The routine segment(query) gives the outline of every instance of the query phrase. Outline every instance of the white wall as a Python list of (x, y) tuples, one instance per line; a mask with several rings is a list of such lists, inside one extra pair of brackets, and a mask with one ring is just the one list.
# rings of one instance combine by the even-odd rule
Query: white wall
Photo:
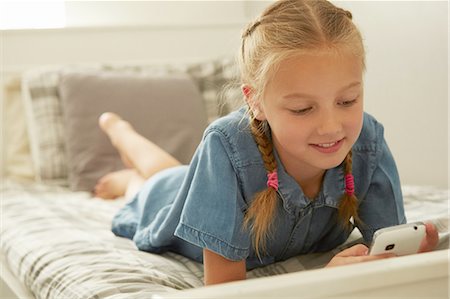
[(245, 1), (69, 1), (65, 3), (66, 11), (66, 23), (68, 27), (105, 26), (118, 26), (155, 25), (159, 26), (164, 25), (220, 24), (227, 24), (245, 21), (246, 19)]
[(58, 65), (62, 63), (121, 62), (185, 61), (196, 60), (214, 57), (234, 55), (239, 45), (240, 30), (247, 21), (245, 5), (243, 1), (68, 1), (66, 5), (67, 29), (15, 30), (0, 31), (3, 44), (1, 62), (4, 70), (20, 70), (40, 65)]
[[(448, 28), (447, 1), (333, 1), (352, 12), (365, 40), (367, 51), (367, 64), (365, 100), (366, 110), (377, 117), (385, 126), (386, 137), (397, 162), (403, 184), (448, 186)], [(39, 65), (49, 65), (69, 63), (196, 60), (234, 54), (239, 45), (241, 27), (271, 1), (254, 1), (245, 2), (235, 1), (201, 1), (169, 2), (126, 2), (67, 2), (67, 24), (79, 28), (31, 31), (25, 30), (0, 32), (2, 41), (2, 52), (1, 63), (3, 70), (21, 70)]]
[(217, 25), (199, 26), (195, 25), (185, 26), (174, 25), (157, 27), (148, 26), (142, 27), (110, 27), (37, 30), (32, 32), (28, 30), (12, 31), (3, 33), (3, 50), (2, 63), (5, 70), (12, 71), (31, 68), (41, 65), (52, 65), (107, 62), (131, 63), (191, 61), (233, 55), (239, 43), (238, 34), (241, 24), (229, 24), (225, 26)]
[(443, 1), (340, 1), (336, 3), (347, 8), (352, 12), (365, 40), (367, 52), (367, 71), (365, 79), (365, 110), (373, 114), (384, 124), (386, 138), (395, 157), (403, 183), (448, 186), (448, 42), (448, 3)]

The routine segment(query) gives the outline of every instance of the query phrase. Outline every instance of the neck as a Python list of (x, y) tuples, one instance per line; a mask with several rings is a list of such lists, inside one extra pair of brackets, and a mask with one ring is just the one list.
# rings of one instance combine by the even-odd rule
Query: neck
[(286, 171), (291, 175), (300, 186), (302, 188), (303, 192), (308, 198), (313, 199), (318, 195), (321, 189), (322, 184), (325, 173), (325, 170), (316, 170), (318, 169), (308, 171), (302, 167), (291, 167), (291, 170), (286, 166)]
[(304, 194), (310, 199), (314, 199), (319, 193), (321, 188), (322, 183), (326, 170), (315, 167), (305, 163), (299, 163), (297, 159), (284, 154), (284, 152), (278, 150), (276, 140), (274, 140), (274, 149), (276, 150), (277, 154), (287, 173), (292, 176), (302, 189)]

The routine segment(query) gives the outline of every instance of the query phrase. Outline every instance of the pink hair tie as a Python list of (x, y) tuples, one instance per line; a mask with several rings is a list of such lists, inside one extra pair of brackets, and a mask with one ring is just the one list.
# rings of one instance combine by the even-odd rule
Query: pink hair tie
[(345, 192), (350, 196), (354, 195), (355, 188), (354, 179), (353, 175), (351, 174), (347, 174), (345, 177)]
[(267, 182), (267, 186), (273, 188), (276, 192), (278, 189), (278, 178), (277, 171), (274, 171), (267, 174), (268, 179)]

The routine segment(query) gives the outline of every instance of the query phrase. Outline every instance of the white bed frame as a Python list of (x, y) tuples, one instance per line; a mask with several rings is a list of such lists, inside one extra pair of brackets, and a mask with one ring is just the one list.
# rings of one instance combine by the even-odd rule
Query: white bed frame
[(420, 298), (449, 298), (449, 261), (450, 249), (438, 251), (351, 265), (332, 268), (319, 269), (281, 275), (200, 288), (163, 295), (154, 295), (153, 299), (193, 298), (197, 299), (204, 298), (212, 299), (219, 298), (327, 298)]
[[(246, 298), (296, 298), (300, 297), (309, 299), (318, 298), (408, 298), (449, 298), (449, 265), (450, 249), (370, 262), (332, 268), (319, 269), (235, 282), (160, 295), (153, 295), (152, 299), (170, 299), (181, 298), (185, 299)], [(2, 255), (1, 282), (0, 298), (35, 298), (32, 294), (19, 282), (6, 266), (4, 257)]]

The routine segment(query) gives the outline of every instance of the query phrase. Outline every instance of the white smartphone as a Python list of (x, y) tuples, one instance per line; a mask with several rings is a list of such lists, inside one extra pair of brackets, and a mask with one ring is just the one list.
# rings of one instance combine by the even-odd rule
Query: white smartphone
[(392, 253), (398, 256), (413, 254), (418, 252), (421, 243), (426, 233), (425, 226), (422, 222), (416, 222), (414, 223), (402, 224), (377, 230), (374, 234), (371, 246), (370, 245), (369, 255), (377, 255), (387, 253)]

